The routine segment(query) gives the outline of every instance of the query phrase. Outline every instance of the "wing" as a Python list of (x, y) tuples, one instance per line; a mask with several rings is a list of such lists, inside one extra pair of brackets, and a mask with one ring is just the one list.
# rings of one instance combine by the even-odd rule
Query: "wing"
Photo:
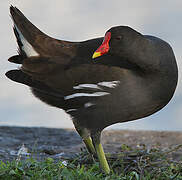
[[(101, 60), (95, 63), (91, 58), (93, 53), (102, 42), (103, 38), (99, 38), (81, 42), (71, 42), (54, 39), (45, 34), (41, 31), (26, 18), (20, 10), (15, 7), (11, 6), (10, 11), (14, 24), (14, 31), (19, 48), (19, 54), (8, 59), (10, 60), (8, 61), (22, 65), (21, 69), (8, 71), (5, 75), (12, 80), (30, 86), (35, 96), (36, 96), (48, 104), (68, 110), (67, 108), (76, 109), (91, 105), (93, 101), (97, 100), (98, 98), (109, 94), (111, 89), (117, 86), (118, 80), (115, 75), (118, 74), (111, 68), (115, 67), (109, 67)], [(99, 64), (100, 61), (104, 64)]]
[(119, 84), (119, 71), (117, 74), (117, 67), (111, 67), (104, 65), (93, 63), (91, 59), (89, 63), (85, 63), (85, 61), (81, 59), (73, 60), (69, 58), (53, 57), (31, 57), (23, 60), (21, 69), (8, 71), (6, 74), (7, 77), (14, 81), (27, 85), (32, 88), (33, 94), (43, 101), (49, 104), (66, 110), (71, 109), (76, 109), (93, 104), (100, 97), (110, 94), (113, 89)]

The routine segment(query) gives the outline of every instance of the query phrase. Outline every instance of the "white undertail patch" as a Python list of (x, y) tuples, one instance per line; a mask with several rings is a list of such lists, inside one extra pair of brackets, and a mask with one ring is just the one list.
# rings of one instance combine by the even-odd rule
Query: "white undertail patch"
[(39, 55), (34, 49), (30, 43), (25, 39), (23, 35), (17, 27), (15, 24), (14, 26), (16, 29), (19, 35), (19, 39), (20, 37), (21, 43), (24, 45), (21, 47), (24, 52), (26, 53), (27, 57), (35, 56), (39, 56)]

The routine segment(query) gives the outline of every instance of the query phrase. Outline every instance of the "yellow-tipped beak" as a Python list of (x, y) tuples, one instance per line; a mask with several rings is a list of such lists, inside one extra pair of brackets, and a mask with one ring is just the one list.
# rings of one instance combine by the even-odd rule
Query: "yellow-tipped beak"
[(98, 49), (97, 47), (97, 49), (94, 53), (92, 57), (92, 59), (96, 58), (105, 54), (109, 51), (109, 42), (111, 38), (111, 32), (107, 32), (102, 43)]
[(98, 57), (101, 56), (101, 52), (94, 52), (93, 56), (92, 57), (93, 59)]

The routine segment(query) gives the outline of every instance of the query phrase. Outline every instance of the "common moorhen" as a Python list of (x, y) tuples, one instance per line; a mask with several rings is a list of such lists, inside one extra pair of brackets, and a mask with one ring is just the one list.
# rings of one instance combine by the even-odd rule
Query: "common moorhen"
[(113, 27), (107, 31), (104, 37), (88, 40), (81, 42), (71, 42), (59, 40), (50, 37), (42, 32), (35, 26), (15, 7), (11, 6), (10, 11), (14, 24), (14, 31), (19, 48), (19, 54), (10, 58), (9, 61), (18, 64), (22, 64), (21, 68), (17, 70), (10, 70), (5, 75), (12, 80), (30, 86), (34, 95), (47, 104), (63, 109), (71, 116), (76, 129), (79, 134), (82, 138), (89, 152), (93, 154), (96, 153), (100, 162), (101, 167), (105, 173), (109, 173), (110, 171), (100, 140), (101, 131), (106, 127), (116, 123), (134, 120), (148, 116), (158, 111), (166, 105), (172, 97), (176, 88), (178, 76), (177, 65), (173, 51), (169, 44), (159, 38), (152, 36), (144, 35), (127, 26), (121, 26)]

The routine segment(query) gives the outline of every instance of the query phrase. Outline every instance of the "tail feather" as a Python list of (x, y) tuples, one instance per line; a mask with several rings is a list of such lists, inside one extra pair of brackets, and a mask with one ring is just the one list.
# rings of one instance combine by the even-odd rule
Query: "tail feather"
[(19, 48), (19, 54), (23, 59), (27, 57), (36, 56), (60, 56), (65, 55), (72, 56), (72, 53), (68, 47), (72, 47), (72, 52), (75, 46), (76, 47), (78, 43), (60, 40), (55, 39), (45, 34), (41, 31), (27, 19), (24, 15), (18, 8), (11, 6), (10, 8), (10, 12), (12, 19), (14, 23), (14, 32), (17, 39), (17, 41)]
[(6, 73), (5, 75), (10, 79), (16, 82), (24, 84), (32, 88), (36, 89), (41, 92), (45, 94), (53, 96), (58, 98), (62, 98), (64, 97), (61, 93), (57, 91), (52, 89), (43, 83), (39, 81), (35, 80), (30, 76), (26, 74), (20, 70), (11, 70), (7, 72)]
[(15, 25), (13, 28), (15, 36), (17, 40), (18, 47), (18, 51), (19, 55), (20, 55), (25, 58), (27, 57), (27, 56), (24, 50), (23, 49), (23, 44), (21, 40), (20, 36), (16, 28), (15, 29)]
[(15, 7), (11, 6), (10, 9), (10, 13), (14, 22), (14, 32), (17, 39), (17, 41), (19, 48), (19, 54), (22, 56), (36, 56), (40, 54), (36, 51), (35, 52), (34, 45), (35, 39), (37, 36), (38, 35), (44, 35), (44, 36), (46, 35), (42, 32), (27, 19), (20, 10), (19, 10)]
[(37, 88), (41, 88), (42, 85), (41, 85), (35, 81), (32, 80), (31, 76), (30, 76), (26, 74), (20, 70), (11, 70), (7, 72), (6, 73), (5, 75), (10, 79), (16, 82), (21, 83), (27, 85), (31, 87)]
[(15, 7), (11, 6), (10, 8), (10, 12), (12, 19), (14, 23), (14, 33), (16, 37), (19, 48), (19, 54), (23, 57), (37, 56), (40, 54), (41, 48), (37, 49), (36, 46), (40, 46), (36, 41), (37, 37), (45, 38), (49, 37), (46, 35), (41, 31), (26, 18), (20, 10)]
[(25, 58), (27, 58), (21, 55), (16, 55), (11, 57), (7, 60), (10, 62), (18, 64), (22, 64), (23, 62), (24, 57)]
[[(24, 15), (18, 8), (11, 6), (10, 9), (10, 13), (15, 25), (15, 29), (16, 27), (22, 34), (26, 40), (30, 43), (32, 42), (30, 41), (35, 41), (37, 35), (47, 36), (28, 20)], [(31, 45), (33, 45), (32, 43)]]

